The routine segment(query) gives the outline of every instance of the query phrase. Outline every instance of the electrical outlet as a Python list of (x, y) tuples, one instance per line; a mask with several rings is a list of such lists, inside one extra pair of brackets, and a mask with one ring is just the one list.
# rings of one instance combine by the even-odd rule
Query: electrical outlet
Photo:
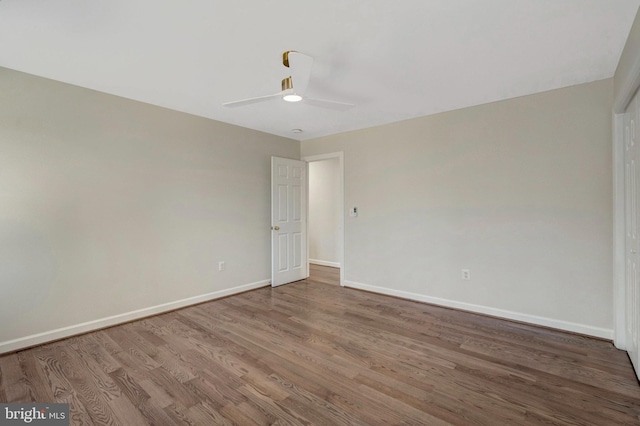
[(470, 270), (468, 269), (462, 269), (461, 272), (461, 279), (464, 280), (470, 280)]
[(225, 261), (220, 261), (218, 264), (219, 271), (224, 271), (226, 269), (226, 265)]

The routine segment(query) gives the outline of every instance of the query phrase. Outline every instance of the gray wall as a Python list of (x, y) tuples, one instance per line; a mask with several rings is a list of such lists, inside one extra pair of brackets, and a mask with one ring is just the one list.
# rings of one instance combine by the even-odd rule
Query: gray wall
[[(269, 156), (301, 158), (297, 142), (0, 68), (0, 252), (0, 352), (266, 284), (270, 274)], [(345, 216), (345, 280), (349, 285), (611, 338), (612, 318), (611, 266), (612, 246), (611, 117), (613, 80), (602, 81), (304, 142), (302, 156), (345, 151), (345, 210), (358, 205), (359, 217)], [(460, 280), (461, 268), (471, 269), (471, 281)], [(227, 271), (217, 272), (217, 262), (226, 261)]]
[[(345, 285), (472, 310), (609, 338), (612, 334), (612, 183), (611, 120), (613, 80), (601, 81), (303, 142), (302, 156), (345, 151), (345, 210), (357, 205), (360, 215), (356, 218), (345, 216)], [(470, 269), (471, 281), (460, 280), (462, 268)]]
[[(270, 274), (270, 155), (299, 158), (299, 142), (289, 140), (0, 68), (0, 238), (0, 352), (12, 349), (228, 293), (267, 284)], [(226, 260), (226, 271), (218, 273), (218, 261)]]

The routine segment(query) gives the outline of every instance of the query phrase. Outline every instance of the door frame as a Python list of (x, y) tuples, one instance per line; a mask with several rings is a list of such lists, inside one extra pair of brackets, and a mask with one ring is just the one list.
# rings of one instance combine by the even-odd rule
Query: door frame
[(626, 279), (625, 216), (625, 167), (623, 113), (614, 113), (612, 122), (613, 138), (613, 163), (614, 197), (613, 226), (614, 235), (613, 242), (613, 284), (614, 344), (618, 349), (625, 350), (626, 346)]
[(344, 226), (345, 221), (344, 182), (344, 151), (329, 153), (302, 157), (302, 160), (307, 163), (307, 200), (306, 198), (307, 207), (306, 211), (307, 215), (307, 249), (306, 253), (307, 261), (307, 275), (309, 275), (309, 234), (308, 230), (309, 218), (309, 163), (314, 162), (338, 158), (339, 163), (338, 167), (339, 171), (339, 206), (341, 213), (339, 223), (338, 235), (339, 249), (339, 254), (338, 258), (340, 265), (340, 286), (344, 286), (345, 266), (345, 249)]

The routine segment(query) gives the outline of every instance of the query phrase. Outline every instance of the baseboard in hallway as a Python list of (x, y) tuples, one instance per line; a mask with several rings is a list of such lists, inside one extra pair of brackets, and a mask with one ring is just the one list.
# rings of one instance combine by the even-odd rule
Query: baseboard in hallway
[(341, 266), (339, 262), (335, 262), (322, 260), (314, 259), (309, 259), (309, 263), (312, 264), (337, 268), (340, 268)]

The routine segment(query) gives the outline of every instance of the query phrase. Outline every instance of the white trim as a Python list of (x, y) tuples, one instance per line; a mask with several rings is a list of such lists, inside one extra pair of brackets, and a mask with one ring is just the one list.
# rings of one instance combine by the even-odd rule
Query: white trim
[(315, 259), (309, 259), (309, 263), (312, 264), (337, 268), (340, 268), (340, 263), (338, 262), (334, 262), (321, 260)]
[(612, 123), (613, 135), (613, 203), (614, 207), (613, 216), (613, 296), (614, 332), (613, 343), (619, 349), (626, 350), (625, 311), (625, 280), (626, 268), (625, 231), (625, 198), (624, 153), (624, 133), (623, 120), (624, 114), (614, 114)]
[[(345, 265), (345, 261), (344, 257), (345, 249), (345, 233), (344, 229), (345, 223), (344, 219), (345, 213), (345, 185), (344, 172), (345, 168), (344, 155), (344, 151), (337, 152), (308, 156), (301, 158), (308, 163), (312, 162), (338, 158), (339, 162), (339, 185), (340, 189), (339, 200), (341, 211), (339, 227), (340, 252), (338, 256), (339, 261), (337, 265), (340, 269), (340, 285), (344, 287)], [(308, 260), (309, 246), (309, 238), (307, 238), (307, 258)], [(307, 206), (308, 208), (308, 194), (309, 192), (307, 187)], [(308, 166), (307, 168), (307, 177), (308, 175)], [(307, 216), (309, 209), (307, 209)], [(308, 223), (308, 216), (307, 218), (307, 225)]]
[(325, 154), (321, 154), (303, 157), (303, 160), (309, 162), (313, 162), (318, 161), (327, 160), (335, 158), (340, 158), (344, 155), (342, 151), (339, 152), (329, 153)]
[(120, 314), (40, 333), (7, 341), (0, 342), (0, 354), (10, 352), (80, 334), (101, 329), (174, 310), (192, 305), (217, 299), (270, 285), (270, 279), (260, 281), (210, 293), (192, 297)]
[(543, 317), (478, 305), (403, 291), (360, 283), (351, 281), (345, 281), (344, 285), (348, 287), (418, 301), (441, 306), (508, 319), (532, 324), (596, 337), (611, 340), (613, 337), (613, 330)]

